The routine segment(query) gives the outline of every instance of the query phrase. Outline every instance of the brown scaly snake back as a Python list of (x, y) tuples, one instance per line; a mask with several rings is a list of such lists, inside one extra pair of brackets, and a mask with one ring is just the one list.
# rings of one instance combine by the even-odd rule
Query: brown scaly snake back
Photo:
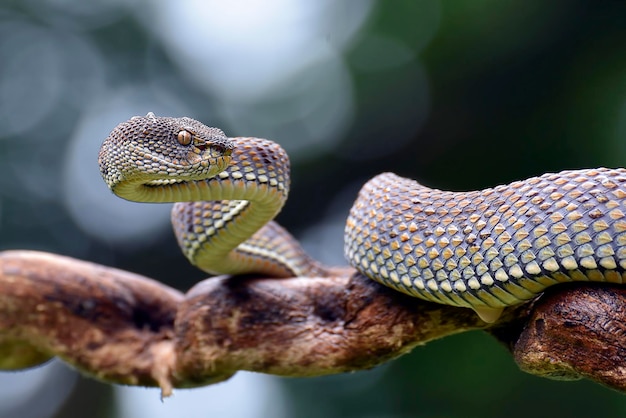
[(622, 283), (626, 278), (626, 220), (624, 216), (626, 201), (626, 170), (600, 168), (548, 174), (484, 190), (468, 192), (450, 192), (427, 188), (414, 181), (388, 173), (377, 176), (364, 186), (350, 212), (345, 233), (345, 249), (348, 258), (355, 267), (369, 277), (404, 293), (439, 303), (473, 308), (484, 320), (495, 321), (504, 307), (530, 300), (548, 287), (561, 282), (588, 281)]
[[(626, 170), (600, 168), (548, 174), (481, 191), (450, 192), (427, 188), (414, 181), (388, 173), (378, 175), (364, 186), (350, 212), (345, 231), (345, 252), (350, 264), (366, 276), (404, 293), (438, 303), (471, 308), (486, 322), (496, 321), (503, 308), (530, 300), (550, 286), (561, 282), (590, 281), (621, 283), (626, 279), (626, 188)], [(100, 165), (103, 178), (115, 193), (129, 200), (144, 201), (178, 201), (172, 212), (176, 235), (186, 256), (203, 270), (213, 273), (262, 273), (285, 277), (291, 275), (301, 276), (332, 275), (333, 271), (310, 259), (291, 236), (271, 220), (282, 208), (289, 189), (289, 162), (284, 150), (271, 141), (255, 138), (227, 138), (220, 130), (207, 127), (190, 118), (161, 118), (150, 114), (121, 123), (104, 142), (100, 155)]]

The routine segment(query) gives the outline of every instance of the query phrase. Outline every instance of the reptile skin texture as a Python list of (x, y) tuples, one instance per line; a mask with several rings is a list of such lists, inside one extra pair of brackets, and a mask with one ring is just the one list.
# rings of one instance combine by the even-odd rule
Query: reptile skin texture
[(389, 173), (381, 174), (365, 184), (350, 212), (345, 232), (345, 252), (352, 264), (370, 278), (404, 293), (438, 303), (471, 308), (500, 308), (521, 303), (533, 298), (547, 287), (561, 282), (590, 281), (621, 283), (626, 279), (626, 170), (601, 168), (548, 174), (484, 190), (468, 192), (453, 192), (430, 189), (414, 181)]
[[(622, 283), (626, 278), (626, 169), (597, 168), (548, 174), (479, 191), (455, 192), (436, 190), (391, 173), (379, 174), (363, 186), (349, 214), (344, 235), (345, 254), (350, 264), (367, 277), (406, 294), (434, 302), (473, 309), (486, 323), (496, 321), (505, 307), (519, 304), (534, 298), (548, 287), (562, 282), (583, 281)], [(177, 202), (172, 211), (172, 222), (179, 245), (191, 263), (212, 274), (236, 274), (259, 273), (277, 277), (304, 276), (332, 276), (337, 270), (325, 267), (308, 256), (293, 237), (272, 220), (285, 204), (290, 184), (289, 158), (277, 143), (261, 138), (227, 138), (221, 130), (208, 127), (190, 118), (162, 118), (150, 113), (144, 117), (134, 117), (116, 127), (102, 145), (99, 161), (103, 179), (114, 193), (125, 199), (144, 202)]]

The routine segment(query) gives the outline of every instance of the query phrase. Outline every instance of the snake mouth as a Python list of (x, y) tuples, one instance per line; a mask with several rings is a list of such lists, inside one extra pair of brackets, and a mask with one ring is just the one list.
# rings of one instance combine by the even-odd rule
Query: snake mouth
[(193, 144), (193, 148), (187, 153), (187, 162), (193, 165), (201, 165), (204, 167), (219, 167), (219, 171), (224, 170), (230, 161), (232, 152), (232, 148), (228, 147), (218, 143), (213, 143), (209, 141), (198, 141)]
[(231, 156), (232, 152), (232, 148), (217, 143), (207, 142), (202, 141), (202, 142), (198, 141), (193, 144), (194, 148), (201, 154), (208, 152), (211, 157), (227, 157)]

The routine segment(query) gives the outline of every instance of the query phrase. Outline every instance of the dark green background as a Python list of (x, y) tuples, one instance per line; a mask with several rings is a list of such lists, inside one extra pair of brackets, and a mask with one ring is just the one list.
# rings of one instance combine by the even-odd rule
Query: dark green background
[[(456, 190), (482, 188), (551, 171), (598, 166), (624, 166), (626, 159), (626, 6), (624, 1), (540, 1), (462, 0), (444, 1), (379, 1), (357, 40), (343, 54), (352, 79), (355, 108), (354, 117), (341, 141), (307, 158), (295, 158), (291, 198), (278, 220), (297, 235), (318, 221), (320, 214), (348, 210), (330, 207), (333, 197), (350, 187), (355, 194), (359, 185), (380, 171), (393, 171), (435, 187)], [(626, 397), (591, 382), (555, 382), (520, 373), (507, 351), (486, 334), (475, 332), (435, 341), (375, 371), (321, 378), (281, 380), (296, 417), (306, 417), (570, 417), (626, 415)], [(0, 137), (0, 249), (39, 249), (101, 262), (156, 278), (184, 290), (204, 275), (186, 264), (170, 234), (160, 234), (162, 239), (128, 249), (116, 247), (83, 233), (52, 193), (48, 199), (11, 186), (21, 174), (14, 166), (23, 159), (25, 168), (33, 164), (30, 151), (36, 146), (49, 147), (46, 156), (36, 163), (42, 170), (41, 186), (62, 180), (64, 142), (75, 129), (81, 110), (80, 101), (58, 103), (53, 112), (28, 132)], [(88, 29), (62, 22), (81, 20), (80, 13), (56, 16), (56, 25), (32, 13), (38, 2), (0, 1), (0, 21), (26, 21), (58, 31), (75, 33), (93, 43), (116, 73), (108, 82), (117, 86), (147, 78), (155, 69), (146, 64), (148, 54), (160, 73), (167, 75), (196, 110), (192, 116), (210, 124), (221, 124), (208, 110), (219, 106), (212, 97), (194, 90), (193, 84), (177, 71), (160, 44), (129, 13)], [(111, 394), (109, 386), (83, 379), (58, 416), (107, 416)], [(397, 40), (410, 54), (393, 66), (382, 65), (400, 54), (370, 41), (378, 37)], [(430, 40), (422, 37), (423, 23), (434, 21), (437, 28)], [(397, 134), (414, 131), (409, 141), (394, 143)], [(0, 121), (13, 117), (11, 111), (28, 111), (5, 108)], [(51, 125), (58, 134), (56, 139), (45, 136)], [(253, 132), (228, 132), (233, 135), (257, 135)]]

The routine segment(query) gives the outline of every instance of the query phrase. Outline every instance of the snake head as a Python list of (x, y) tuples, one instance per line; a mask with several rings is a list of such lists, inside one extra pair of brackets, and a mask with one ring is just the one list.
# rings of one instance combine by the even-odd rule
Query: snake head
[(186, 182), (211, 178), (226, 169), (229, 165), (234, 144), (220, 129), (208, 127), (193, 119), (186, 117), (176, 118), (156, 116), (151, 112), (144, 116), (136, 116), (116, 126), (102, 144), (99, 155), (99, 163), (101, 174), (108, 187), (117, 195), (128, 200), (146, 200), (142, 190), (148, 188), (164, 188)]

